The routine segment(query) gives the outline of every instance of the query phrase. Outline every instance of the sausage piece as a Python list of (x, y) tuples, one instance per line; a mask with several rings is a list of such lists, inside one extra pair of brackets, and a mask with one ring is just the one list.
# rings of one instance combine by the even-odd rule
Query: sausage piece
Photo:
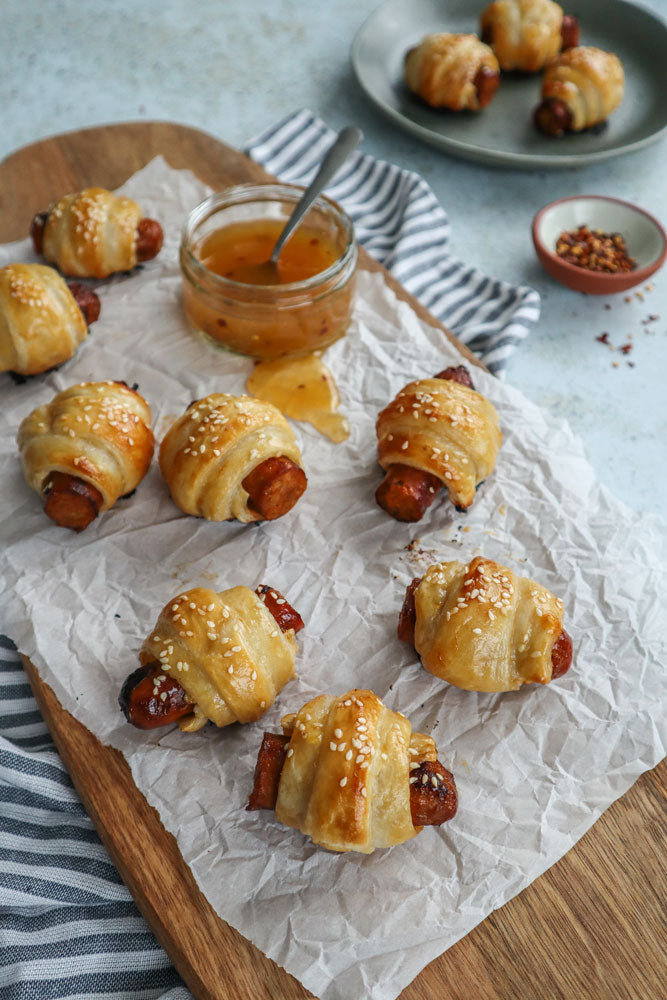
[(578, 46), (580, 34), (578, 19), (572, 15), (563, 15), (561, 26), (561, 51)]
[(304, 627), (304, 623), (300, 615), (293, 609), (280, 592), (266, 585), (259, 585), (255, 591), (272, 615), (283, 632), (293, 629), (296, 634)]
[(252, 811), (262, 809), (274, 809), (277, 800), (280, 778), (286, 755), (287, 747), (291, 739), (287, 735), (265, 732), (259, 752), (254, 774), (254, 781), (252, 790), (245, 811)]
[(462, 365), (448, 367), (434, 376), (436, 378), (453, 381), (466, 386), (471, 389), (475, 388), (470, 374), (466, 366)]
[[(453, 775), (438, 761), (426, 761), (413, 768), (410, 775), (410, 804), (412, 821), (414, 826), (440, 825), (454, 816), (457, 810), (457, 793)], [(254, 781), (246, 810), (274, 809), (277, 801), (281, 773), (285, 760), (290, 737), (266, 732), (263, 737), (254, 774)]]
[(414, 644), (416, 618), (415, 595), (416, 590), (421, 582), (421, 578), (414, 578), (407, 588), (402, 607), (399, 616), (397, 635), (399, 640)]
[(242, 485), (249, 495), (248, 506), (259, 513), (266, 521), (276, 519), (287, 513), (296, 503), (306, 489), (307, 479), (303, 470), (290, 459), (284, 456), (270, 458), (261, 463), (242, 481)]
[[(375, 492), (376, 503), (397, 520), (412, 523), (420, 520), (442, 487), (442, 481), (431, 473), (398, 463), (388, 467), (384, 479)], [(474, 389), (467, 367), (460, 365), (455, 367), (449, 367), (433, 377), (458, 382)]]
[[(129, 675), (122, 686), (119, 703), (123, 712), (130, 723), (141, 729), (150, 729), (171, 724), (183, 716), (192, 713), (192, 705), (180, 683), (164, 671), (161, 664), (155, 662), (139, 668)], [(278, 591), (262, 584), (255, 592), (264, 602), (283, 632), (293, 628), (296, 634), (304, 625), (301, 617)], [(162, 693), (167, 695), (163, 700)]]
[(43, 484), (42, 491), (45, 500), (44, 511), (56, 524), (78, 532), (84, 530), (97, 516), (103, 502), (102, 494), (91, 484), (77, 477), (61, 472), (53, 472)]
[(388, 513), (398, 521), (413, 523), (420, 520), (442, 487), (441, 480), (435, 475), (413, 467), (401, 464), (393, 464), (387, 471), (384, 479), (375, 492), (376, 502)]
[(192, 713), (193, 707), (181, 685), (162, 670), (161, 666), (157, 661), (142, 666), (129, 675), (122, 687), (119, 699), (119, 703), (128, 721), (136, 727), (148, 730), (176, 722), (179, 718)]
[(137, 225), (136, 248), (137, 262), (143, 262), (152, 259), (158, 254), (162, 246), (164, 235), (160, 223), (155, 220), (148, 218), (142, 218)]
[(572, 114), (566, 103), (560, 99), (553, 96), (544, 100), (536, 109), (534, 115), (534, 121), (538, 130), (549, 136), (558, 137), (571, 129), (572, 123)]
[(412, 822), (416, 826), (438, 826), (455, 816), (458, 804), (457, 791), (453, 775), (438, 761), (424, 761), (410, 772), (410, 801)]
[(572, 663), (573, 649), (571, 637), (564, 629), (554, 644), (551, 657), (552, 663), (552, 680), (562, 676), (568, 671)]
[(42, 212), (36, 214), (33, 218), (30, 228), (30, 234), (36, 254), (42, 254), (43, 238), (43, 234), (48, 216), (48, 212)]
[(80, 282), (67, 282), (69, 289), (83, 315), (86, 325), (89, 326), (99, 318), (100, 312), (100, 300), (97, 294), (91, 289)]
[(477, 98), (480, 108), (486, 107), (490, 102), (494, 96), (500, 83), (500, 75), (498, 71), (482, 65), (474, 77), (473, 83), (477, 92)]

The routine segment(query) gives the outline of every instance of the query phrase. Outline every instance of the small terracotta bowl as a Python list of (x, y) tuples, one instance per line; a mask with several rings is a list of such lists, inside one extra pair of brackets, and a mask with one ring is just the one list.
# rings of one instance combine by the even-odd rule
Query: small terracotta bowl
[[(654, 217), (633, 204), (610, 197), (595, 195), (580, 195), (555, 201), (542, 208), (535, 216), (532, 225), (532, 236), (537, 255), (543, 267), (553, 278), (570, 288), (584, 293), (606, 295), (624, 291), (646, 280), (662, 266), (667, 255), (667, 233)], [(636, 270), (612, 274), (591, 271), (564, 261), (555, 252), (557, 238), (563, 231), (571, 231), (584, 224), (607, 233), (621, 233), (626, 241), (628, 254), (636, 260)]]

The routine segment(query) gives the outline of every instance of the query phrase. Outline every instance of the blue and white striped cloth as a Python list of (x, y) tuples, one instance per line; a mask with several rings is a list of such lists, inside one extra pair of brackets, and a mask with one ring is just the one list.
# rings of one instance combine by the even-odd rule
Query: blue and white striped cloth
[[(141, 917), (80, 804), (39, 713), (15, 649), (9, 641), (0, 636), (0, 1000), (70, 1000), (99, 997), (111, 1000), (185, 1000), (191, 996)], [(355, 222), (359, 241), (497, 374), (539, 315), (539, 297), (530, 288), (517, 288), (488, 277), (448, 254), (449, 224), (430, 187), (417, 175), (357, 152), (327, 192), (343, 205)], [(259, 137), (247, 148), (252, 157), (285, 182), (308, 183), (335, 133), (308, 111), (299, 111)]]
[[(526, 286), (515, 286), (486, 275), (451, 255), (448, 247), (450, 234), (449, 219), (428, 184), (417, 174), (356, 151), (325, 191), (353, 218), (359, 243), (400, 281), (402, 285), (486, 364), (490, 371), (501, 377), (509, 359), (539, 317), (540, 303), (538, 292)], [(308, 185), (337, 133), (308, 110), (300, 110), (264, 132), (246, 148), (248, 154), (283, 182)]]

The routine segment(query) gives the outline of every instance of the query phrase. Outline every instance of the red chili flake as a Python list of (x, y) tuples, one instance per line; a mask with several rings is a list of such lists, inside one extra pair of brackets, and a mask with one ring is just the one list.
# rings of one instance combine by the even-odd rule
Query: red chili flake
[(556, 254), (570, 264), (596, 272), (609, 273), (629, 272), (635, 269), (636, 261), (628, 255), (625, 239), (620, 233), (606, 233), (598, 229), (592, 230), (584, 223), (575, 230), (562, 232), (556, 242)]
[(608, 332), (604, 332), (595, 338), (599, 342), (605, 344), (610, 344)]
[(629, 354), (631, 351), (633, 347), (632, 343), (627, 343), (623, 345), (618, 349), (624, 354)]

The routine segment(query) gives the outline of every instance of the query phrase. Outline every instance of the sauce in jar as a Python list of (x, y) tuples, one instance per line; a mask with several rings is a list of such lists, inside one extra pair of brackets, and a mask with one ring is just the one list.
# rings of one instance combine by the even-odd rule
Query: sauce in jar
[(265, 266), (285, 224), (278, 220), (264, 219), (235, 223), (210, 233), (194, 249), (194, 253), (207, 269), (219, 275), (234, 281), (255, 285), (266, 284), (273, 274), (272, 284), (286, 284), (306, 280), (322, 272), (335, 263), (339, 256), (339, 250), (335, 242), (327, 235), (303, 226), (298, 227), (283, 247), (275, 267)]
[(304, 355), (324, 348), (345, 334), (351, 314), (357, 256), (352, 222), (335, 203), (320, 195), (283, 248), (276, 268), (265, 266), (280, 233), (303, 191), (298, 187), (275, 185), (243, 185), (213, 195), (191, 212), (182, 237), (180, 253), (185, 311), (191, 326), (227, 350), (265, 360)]

